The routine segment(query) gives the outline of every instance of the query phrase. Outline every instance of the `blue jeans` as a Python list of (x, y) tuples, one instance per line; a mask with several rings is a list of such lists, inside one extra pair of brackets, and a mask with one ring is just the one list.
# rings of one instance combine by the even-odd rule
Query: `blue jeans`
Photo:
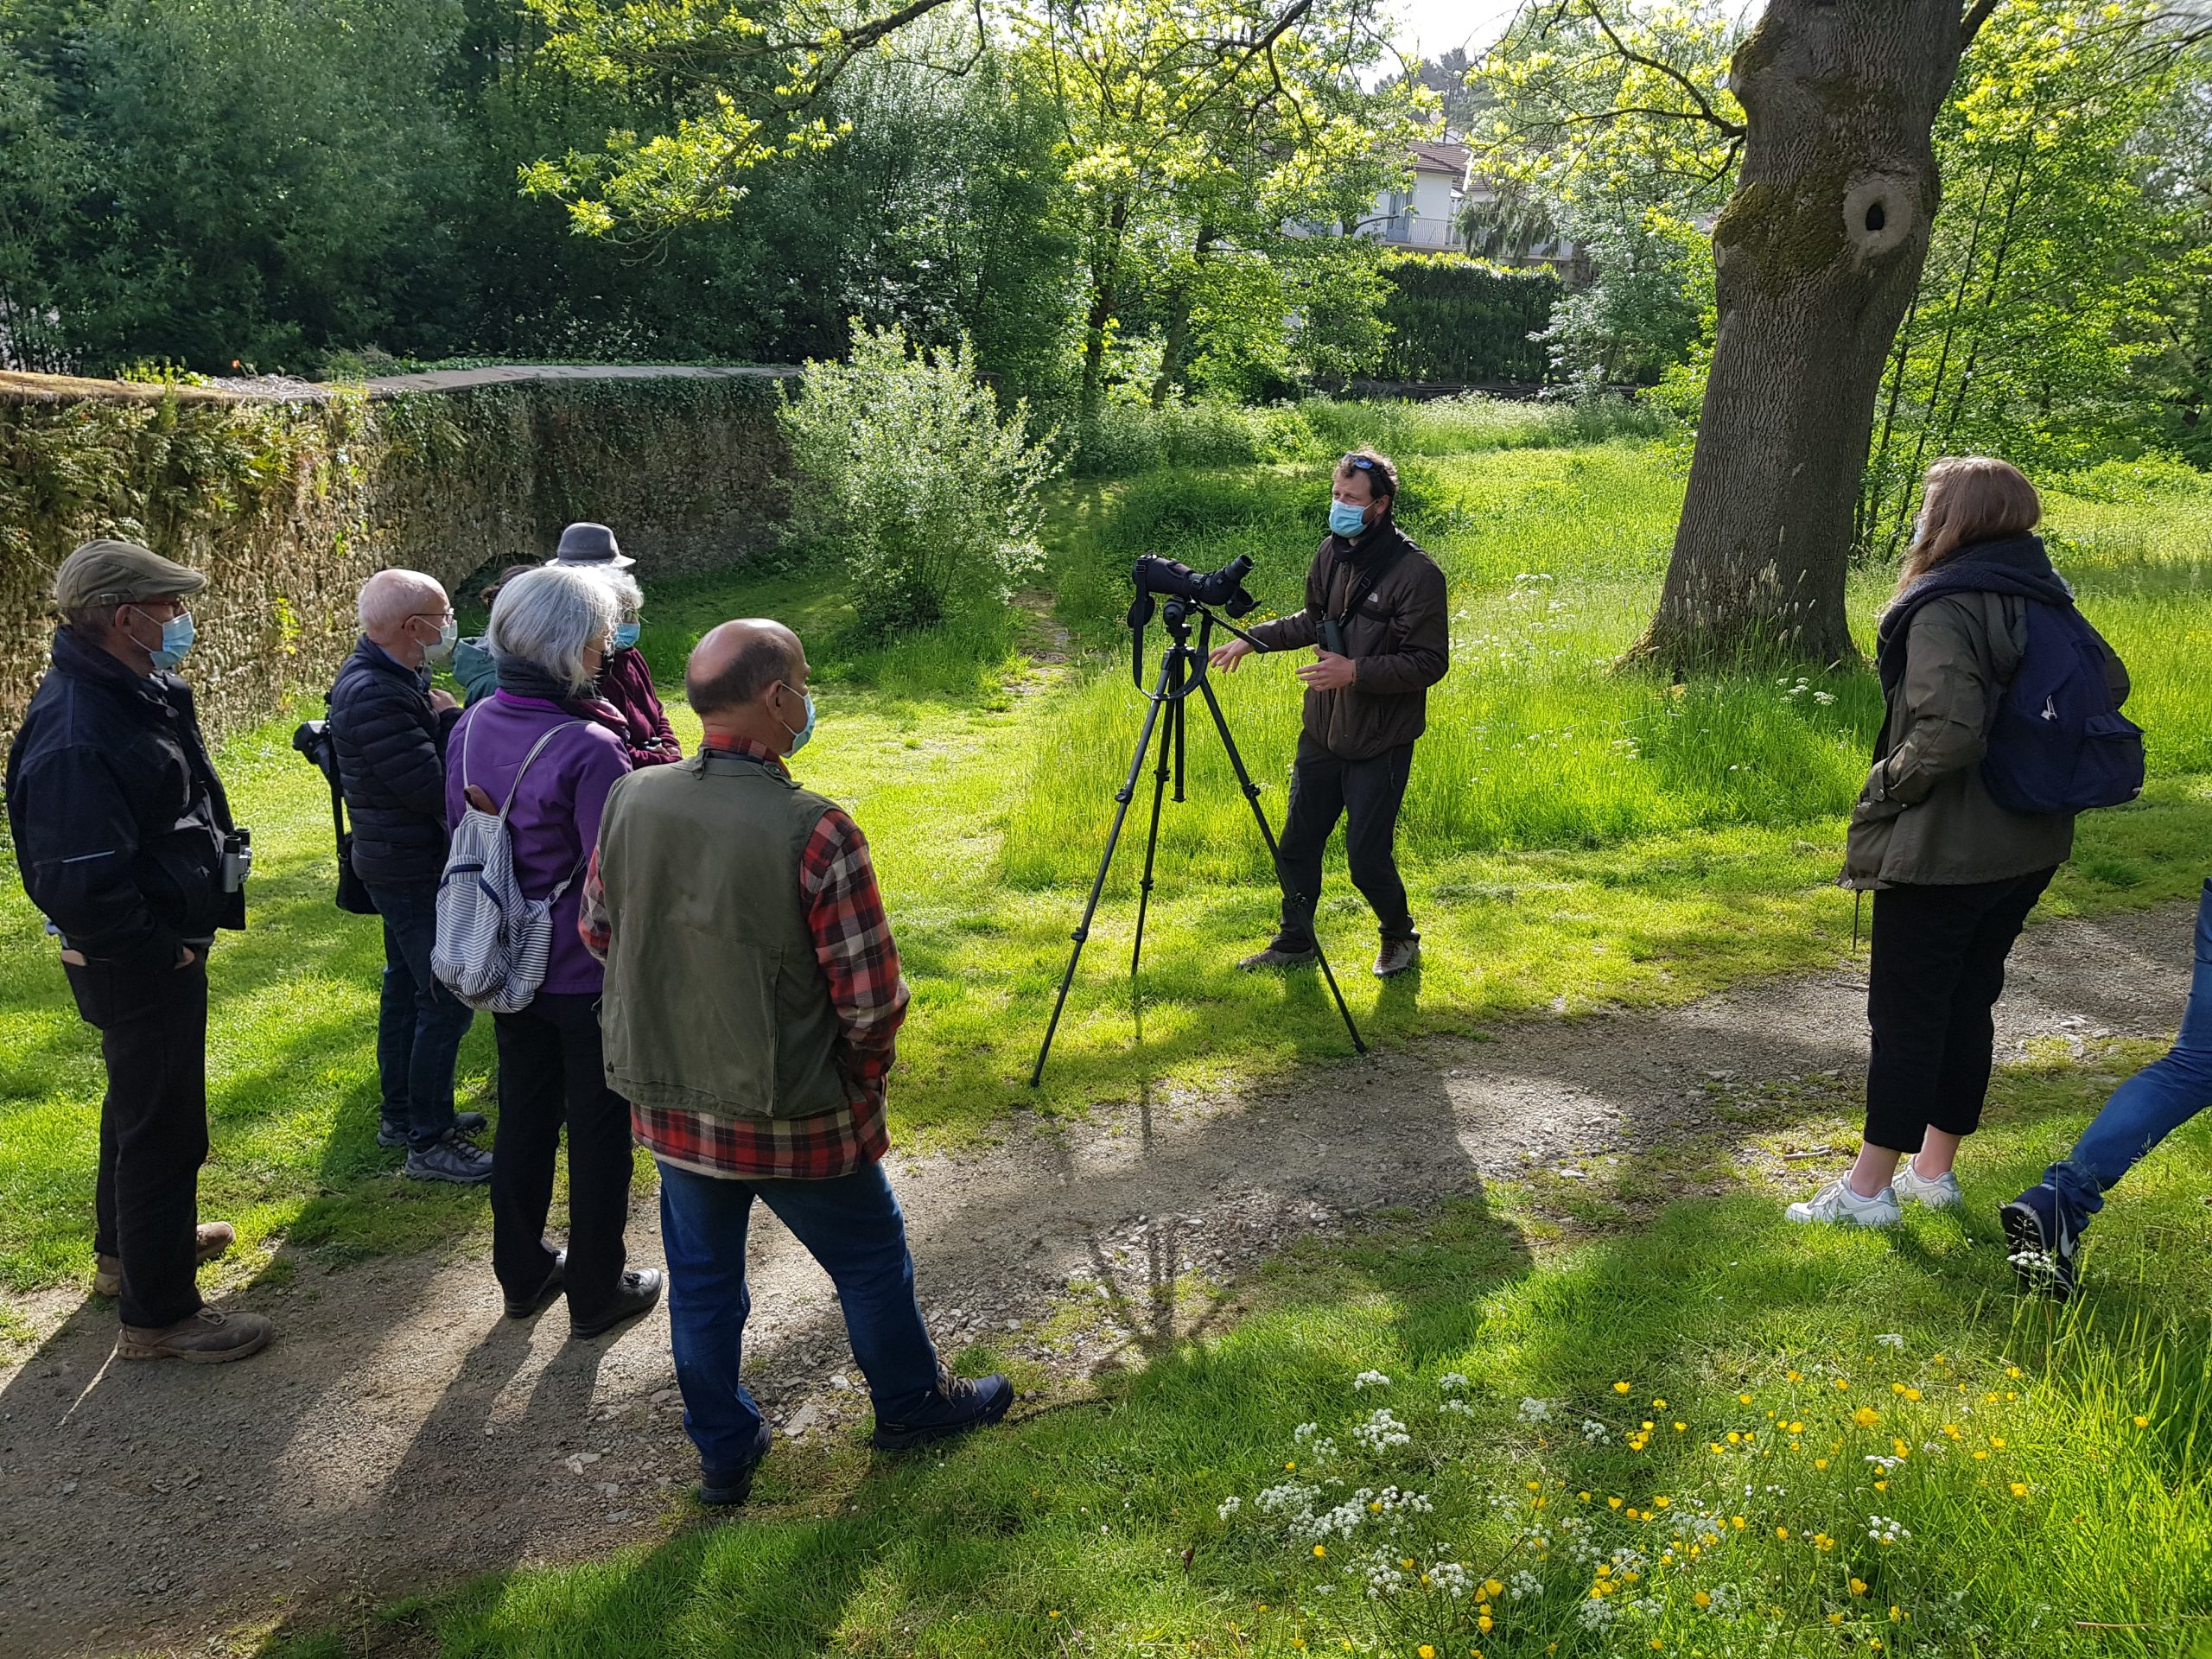
[(404, 1132), (412, 1147), (427, 1148), (454, 1126), (454, 1076), (458, 1049), (474, 1018), (474, 1011), (448, 992), (431, 973), (430, 960), (435, 936), (435, 881), (416, 884), (369, 886), (369, 893), (383, 921), (386, 962), (383, 975), (377, 1044), (384, 1127)]
[(662, 1222), (674, 1361), (685, 1408), (685, 1427), (709, 1474), (732, 1475), (758, 1460), (768, 1441), (760, 1414), (740, 1376), (743, 1330), (751, 1306), (744, 1268), (750, 1211), (756, 1197), (780, 1219), (830, 1277), (836, 1287), (854, 1355), (868, 1384), (879, 1421), (899, 1421), (924, 1404), (938, 1383), (938, 1361), (913, 1293), (913, 1270), (900, 1209), (880, 1165), (829, 1179), (750, 1179), (710, 1177), (663, 1162), (660, 1168)]
[(2166, 1056), (2136, 1074), (2116, 1090), (2063, 1160), (2049, 1167), (2044, 1179), (2056, 1189), (2069, 1231), (2078, 1232), (2102, 1206), (2102, 1195), (2167, 1135), (2212, 1103), (2212, 880), (2206, 881), (2197, 918), (2192, 984), (2176, 1043)]

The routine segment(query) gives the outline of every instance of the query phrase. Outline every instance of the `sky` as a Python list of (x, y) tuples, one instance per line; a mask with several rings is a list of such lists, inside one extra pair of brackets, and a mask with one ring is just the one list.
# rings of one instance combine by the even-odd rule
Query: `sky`
[(1455, 46), (1467, 44), (1471, 56), (1501, 32), (1517, 8), (1518, 0), (1398, 0), (1397, 10), (1403, 21), (1410, 56), (1412, 45), (1417, 42), (1421, 56), (1435, 58)]

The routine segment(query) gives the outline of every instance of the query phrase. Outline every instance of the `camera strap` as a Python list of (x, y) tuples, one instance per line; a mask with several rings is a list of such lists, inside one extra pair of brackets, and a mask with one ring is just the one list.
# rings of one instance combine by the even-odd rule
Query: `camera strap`
[(1366, 569), (1357, 573), (1343, 610), (1331, 620), (1340, 631), (1346, 626), (1364, 604), (1380, 582), (1403, 556), (1408, 544), (1402, 537), (1395, 537), (1394, 545), (1388, 554), (1376, 559)]

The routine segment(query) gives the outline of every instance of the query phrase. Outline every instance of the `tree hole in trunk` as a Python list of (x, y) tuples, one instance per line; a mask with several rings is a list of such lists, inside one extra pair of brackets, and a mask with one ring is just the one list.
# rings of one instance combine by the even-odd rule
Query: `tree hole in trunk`
[(1881, 174), (1861, 176), (1848, 186), (1843, 207), (1846, 231), (1857, 261), (1876, 259), (1897, 249), (1907, 241), (1918, 218), (1920, 190), (1917, 180), (1902, 175)]

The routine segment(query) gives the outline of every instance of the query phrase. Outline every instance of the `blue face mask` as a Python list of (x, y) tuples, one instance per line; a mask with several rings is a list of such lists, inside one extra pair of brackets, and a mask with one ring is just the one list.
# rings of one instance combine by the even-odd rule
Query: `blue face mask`
[[(817, 721), (817, 710), (810, 695), (798, 694), (802, 696), (806, 707), (806, 716), (803, 726), (795, 731), (787, 726), (784, 728), (791, 734), (792, 741), (787, 754), (795, 754), (809, 742), (815, 731)], [(794, 690), (785, 684), (784, 690)]]
[(1347, 539), (1356, 538), (1366, 527), (1364, 508), (1332, 499), (1329, 512), (1329, 527), (1333, 533)]
[(189, 651), (194, 640), (194, 629), (192, 615), (186, 610), (161, 624), (161, 642), (151, 651), (152, 666), (156, 671), (167, 671), (175, 669)]
[(613, 632), (612, 648), (617, 652), (630, 649), (635, 646), (640, 635), (641, 626), (639, 622), (633, 620), (619, 623)]

